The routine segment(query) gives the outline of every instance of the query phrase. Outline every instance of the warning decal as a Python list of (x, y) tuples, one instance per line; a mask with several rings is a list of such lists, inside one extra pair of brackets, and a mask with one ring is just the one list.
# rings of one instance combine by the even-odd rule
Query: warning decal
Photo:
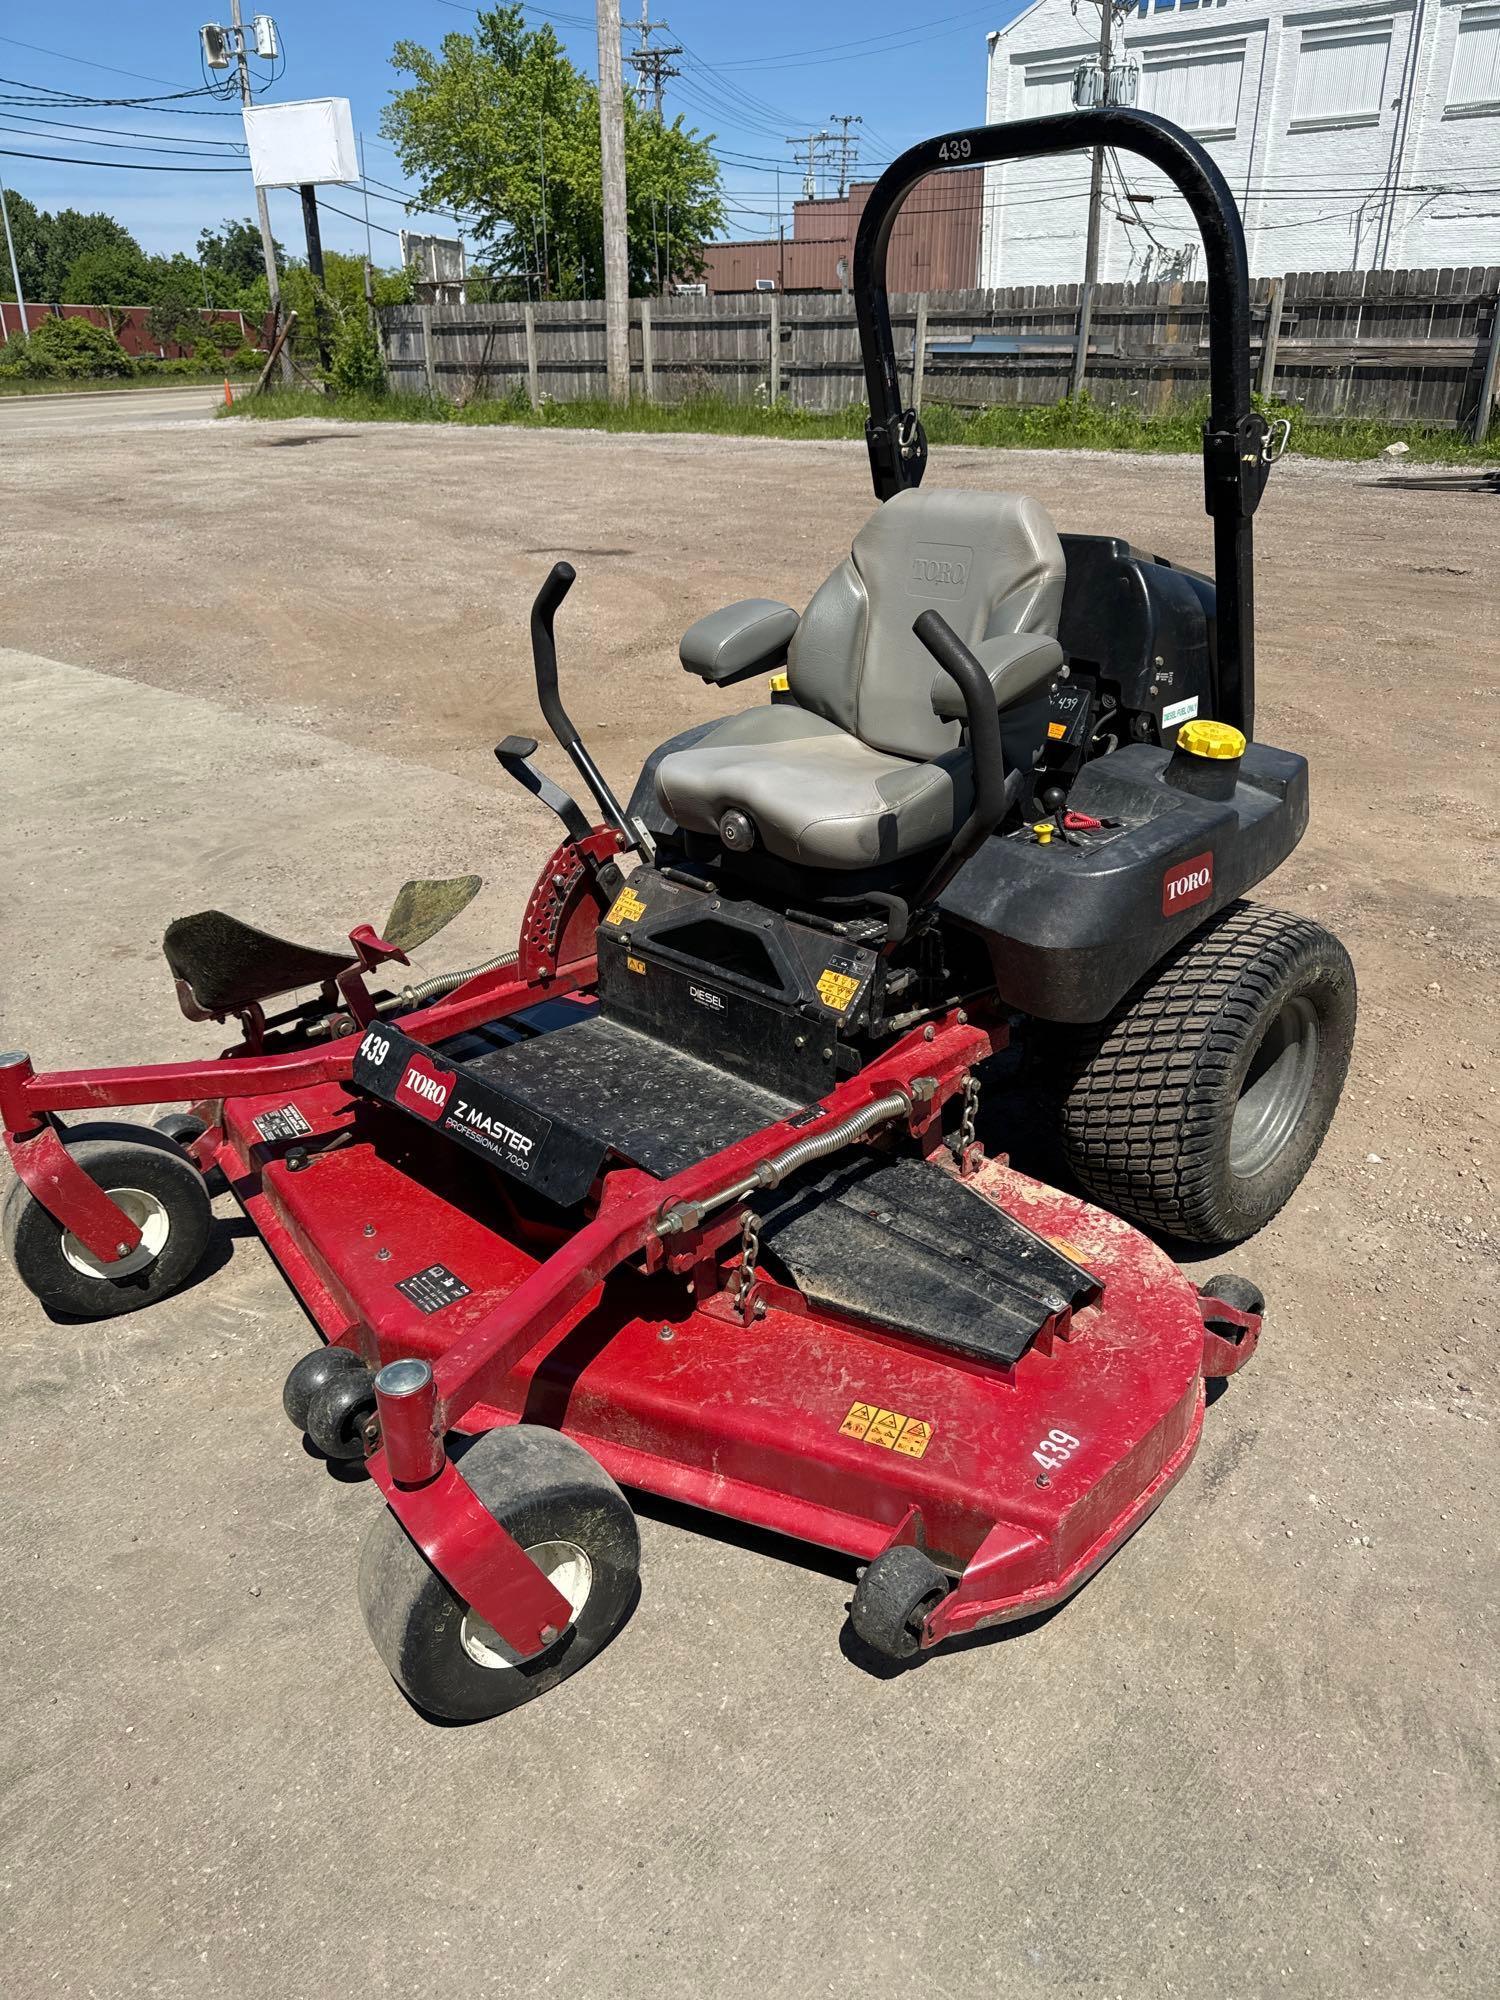
[(915, 1458), (924, 1456), (933, 1435), (934, 1427), (930, 1422), (916, 1417), (908, 1417), (873, 1404), (856, 1401), (851, 1406), (840, 1427), (840, 1435), (858, 1438), (868, 1443)]
[(822, 972), (817, 982), (817, 994), (825, 1005), (839, 1012), (846, 1011), (859, 989), (860, 979), (830, 968)]
[(254, 1127), (264, 1144), (275, 1144), (310, 1134), (312, 1128), (298, 1108), (290, 1104), (262, 1114), (253, 1120)]
[(605, 917), (606, 924), (616, 926), (637, 921), (646, 913), (646, 905), (629, 885), (622, 889)]
[(443, 1264), (434, 1264), (397, 1283), (396, 1288), (424, 1314), (429, 1315), (471, 1294), (471, 1289)]

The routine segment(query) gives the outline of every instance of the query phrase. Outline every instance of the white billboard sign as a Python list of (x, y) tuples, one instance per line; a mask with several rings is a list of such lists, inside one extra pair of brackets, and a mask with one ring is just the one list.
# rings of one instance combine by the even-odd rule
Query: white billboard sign
[(256, 187), (288, 187), (357, 181), (360, 177), (350, 102), (344, 98), (324, 98), (284, 103), (247, 106), (242, 115)]

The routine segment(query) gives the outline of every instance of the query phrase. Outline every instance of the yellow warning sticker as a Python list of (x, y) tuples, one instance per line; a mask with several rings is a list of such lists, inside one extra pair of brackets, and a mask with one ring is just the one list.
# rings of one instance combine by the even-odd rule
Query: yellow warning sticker
[(1049, 739), (1054, 741), (1061, 740), (1067, 735), (1067, 724), (1055, 721), (1049, 722), (1047, 732)]
[(646, 962), (632, 955), (627, 955), (626, 964), (629, 971), (635, 974), (644, 974), (647, 970)]
[(839, 1012), (845, 1011), (853, 1000), (861, 982), (856, 978), (829, 968), (822, 972), (817, 983), (817, 992), (824, 1004)]
[(629, 885), (621, 890), (606, 916), (605, 923), (616, 926), (637, 921), (645, 914), (646, 905)]
[(932, 1439), (934, 1428), (930, 1422), (891, 1411), (877, 1405), (856, 1401), (851, 1406), (840, 1427), (840, 1434), (916, 1458), (924, 1456)]

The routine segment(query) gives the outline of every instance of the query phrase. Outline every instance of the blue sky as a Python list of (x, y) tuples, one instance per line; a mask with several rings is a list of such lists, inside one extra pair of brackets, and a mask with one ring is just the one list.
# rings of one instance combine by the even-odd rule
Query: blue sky
[[(1021, 0), (914, 10), (903, 0), (864, 0), (860, 5), (766, 0), (756, 7), (729, 7), (720, 0), (656, 0), (650, 15), (671, 27), (653, 39), (683, 44), (682, 79), (668, 83), (667, 111), (718, 137), (734, 235), (771, 233), (779, 200), (786, 216), (800, 180), (786, 136), (826, 127), (834, 114), (856, 113), (865, 169), (940, 128), (982, 122), (986, 32), (1020, 12)], [(239, 117), (179, 115), (157, 108), (79, 108), (31, 103), (0, 106), (0, 173), (42, 208), (105, 209), (123, 221), (150, 252), (191, 251), (201, 228), (254, 210), (249, 174), (238, 167)], [(392, 88), (391, 47), (402, 37), (433, 47), (472, 20), (472, 10), (451, 0), (374, 0), (357, 7), (285, 0), (269, 6), (281, 35), (286, 65), (266, 100), (346, 95), (366, 142), (366, 178), (385, 185), (371, 205), (375, 261), (398, 262), (397, 228), (448, 228), (440, 218), (404, 217), (399, 162), (378, 135), (379, 114)], [(224, 0), (133, 6), (99, 0), (60, 0), (50, 8), (5, 6), (0, 21), (0, 93), (43, 96), (48, 89), (124, 98), (199, 86), (198, 26), (205, 18), (229, 18)], [(531, 21), (550, 20), (576, 64), (594, 74), (597, 48), (590, 0), (556, 0), (526, 11)], [(324, 214), (327, 247), (364, 250), (363, 195), (347, 188), (326, 190), (324, 198), (356, 219)], [(300, 213), (294, 194), (272, 193), (273, 226), (288, 248), (302, 249)], [(127, 161), (233, 167), (217, 173), (123, 171)], [(16, 154), (64, 154), (96, 163), (64, 166)], [(622, 0), (627, 24), (640, 13), (640, 0)]]

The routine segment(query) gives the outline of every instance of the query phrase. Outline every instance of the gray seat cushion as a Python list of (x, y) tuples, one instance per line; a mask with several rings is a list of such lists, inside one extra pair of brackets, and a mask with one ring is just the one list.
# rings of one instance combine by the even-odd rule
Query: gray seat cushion
[(1006, 734), (1007, 755), (1029, 764), (1045, 722), (1043, 685), (1062, 657), (1054, 639), (1066, 571), (1060, 543), (1046, 512), (1026, 495), (908, 490), (891, 497), (862, 527), (848, 556), (815, 594), (789, 642), (788, 673), (792, 702), (728, 720), (692, 746), (662, 759), (655, 785), (663, 809), (686, 830), (712, 835), (730, 808), (748, 814), (765, 849), (783, 859), (833, 869), (852, 869), (901, 858), (946, 841), (969, 808), (973, 780), (953, 692), (940, 674), (935, 707), (934, 662), (911, 631), (919, 612), (936, 608), (970, 647), (1005, 655), (1004, 686), (1033, 696), (1029, 744), (1018, 727)]
[(664, 757), (656, 776), (661, 805), (681, 827), (712, 835), (723, 813), (733, 807), (748, 813), (766, 850), (784, 861), (846, 871), (896, 860), (946, 841), (969, 808), (972, 791), (967, 753), (959, 751), (926, 763), (875, 751), (825, 719), (790, 705), (774, 705), (731, 717), (690, 748)]

